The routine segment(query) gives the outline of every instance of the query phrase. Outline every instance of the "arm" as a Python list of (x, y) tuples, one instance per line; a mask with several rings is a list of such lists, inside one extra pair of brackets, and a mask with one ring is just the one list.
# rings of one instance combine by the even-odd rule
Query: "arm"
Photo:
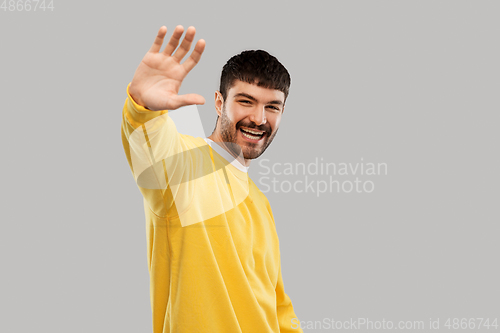
[[(279, 261), (279, 266), (277, 283), (275, 288), (276, 296), (276, 302), (277, 314), (280, 332), (285, 333), (291, 333), (295, 332), (304, 333), (300, 327), (300, 322), (295, 314), (291, 300), (285, 292), (281, 269), (281, 257)], [(269, 203), (266, 198), (266, 206), (274, 224), (275, 224), (274, 216), (271, 207)]]
[(276, 287), (276, 294), (277, 312), (279, 325), (281, 333), (288, 333), (296, 332), (304, 333), (300, 327), (300, 323), (295, 314), (291, 300), (285, 292), (284, 287), (281, 271), (281, 262), (278, 275), (278, 281)]
[(188, 177), (189, 154), (185, 154), (189, 149), (178, 132), (167, 111), (191, 104), (204, 104), (203, 96), (192, 94), (178, 96), (178, 92), (183, 79), (199, 60), (204, 49), (204, 40), (199, 40), (189, 58), (182, 65), (180, 62), (190, 48), (195, 32), (194, 28), (190, 27), (178, 50), (172, 55), (173, 51), (177, 46), (184, 29), (179, 25), (175, 30), (168, 44), (163, 52), (159, 52), (166, 32), (166, 27), (160, 28), (154, 44), (144, 57), (136, 71), (133, 80), (127, 88), (127, 99), (123, 108), (121, 129), (123, 146), (130, 167), (138, 186), (153, 212), (159, 216), (163, 217), (167, 215), (167, 211), (173, 204), (173, 198), (176, 198), (176, 206), (182, 206), (182, 202), (186, 203), (190, 193), (191, 182), (185, 182), (182, 188), (183, 179)]

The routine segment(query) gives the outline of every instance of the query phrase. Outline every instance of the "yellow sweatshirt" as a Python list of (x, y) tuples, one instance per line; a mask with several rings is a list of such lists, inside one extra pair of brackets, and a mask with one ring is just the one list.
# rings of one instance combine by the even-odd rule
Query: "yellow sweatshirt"
[(150, 292), (154, 333), (252, 333), (301, 332), (290, 298), (285, 292), (281, 272), (279, 242), (272, 212), (268, 200), (249, 177), (244, 166), (228, 157), (228, 153), (211, 140), (178, 133), (174, 123), (166, 111), (151, 111), (137, 104), (131, 97), (127, 89), (127, 98), (123, 109), (121, 131), (124, 150), (133, 174), (144, 199), (148, 251), (147, 255), (150, 278)]

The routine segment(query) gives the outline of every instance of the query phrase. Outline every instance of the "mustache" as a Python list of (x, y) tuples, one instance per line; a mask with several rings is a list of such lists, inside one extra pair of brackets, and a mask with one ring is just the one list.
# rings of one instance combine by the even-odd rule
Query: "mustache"
[(237, 123), (237, 124), (236, 128), (238, 129), (242, 126), (246, 127), (247, 128), (254, 129), (260, 131), (264, 131), (267, 135), (271, 134), (271, 130), (269, 126), (265, 125), (257, 126), (256, 124), (252, 123), (247, 124), (243, 123)]

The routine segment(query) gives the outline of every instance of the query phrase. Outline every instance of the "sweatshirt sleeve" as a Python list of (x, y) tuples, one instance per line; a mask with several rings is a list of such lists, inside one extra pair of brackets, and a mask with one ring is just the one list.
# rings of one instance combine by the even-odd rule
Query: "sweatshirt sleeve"
[(304, 333), (300, 327), (300, 322), (294, 312), (293, 306), (290, 297), (285, 293), (284, 286), (281, 271), (281, 262), (280, 264), (278, 276), (278, 281), (276, 287), (276, 292), (277, 312), (279, 325), (280, 329), (280, 333), (288, 333), (296, 332)]
[(123, 107), (121, 129), (122, 144), (131, 170), (135, 180), (145, 200), (152, 212), (160, 217), (171, 217), (177, 215), (177, 210), (188, 206), (192, 191), (192, 182), (187, 181), (190, 176), (189, 172), (191, 163), (188, 144), (178, 132), (174, 123), (168, 114), (169, 110), (152, 111), (136, 103), (129, 93), (130, 83), (127, 87), (127, 98)]
[[(303, 331), (300, 327), (300, 322), (295, 314), (291, 300), (289, 296), (285, 292), (281, 269), (281, 257), (279, 260), (279, 266), (277, 283), (275, 288), (276, 296), (276, 300), (277, 314), (280, 331), (282, 333), (289, 333), (296, 332), (303, 333)], [(275, 224), (274, 216), (269, 202), (266, 197), (266, 206), (274, 224)]]

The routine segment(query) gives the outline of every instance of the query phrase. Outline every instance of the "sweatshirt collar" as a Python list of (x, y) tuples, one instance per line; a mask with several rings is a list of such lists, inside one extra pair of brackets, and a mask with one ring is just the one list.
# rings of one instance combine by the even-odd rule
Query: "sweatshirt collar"
[(237, 168), (239, 170), (244, 172), (248, 172), (249, 167), (248, 167), (244, 165), (236, 159), (228, 152), (225, 149), (215, 142), (207, 137), (208, 138), (204, 138), (205, 142), (220, 155), (229, 162), (231, 160), (230, 164)]

